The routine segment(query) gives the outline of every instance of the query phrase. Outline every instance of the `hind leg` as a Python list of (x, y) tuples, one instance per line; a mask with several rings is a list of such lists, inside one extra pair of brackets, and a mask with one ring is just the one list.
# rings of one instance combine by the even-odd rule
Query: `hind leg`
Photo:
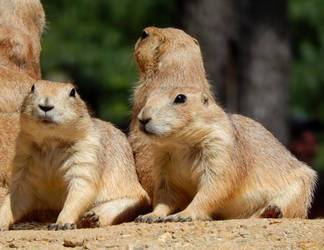
[(123, 198), (121, 199), (111, 200), (96, 206), (82, 216), (81, 223), (81, 227), (99, 227), (116, 224), (133, 220), (139, 213), (141, 211), (145, 212), (148, 208), (148, 203), (144, 200), (135, 199), (127, 198)]
[(311, 197), (309, 193), (305, 191), (304, 184), (303, 182), (294, 182), (284, 189), (279, 192), (275, 198), (270, 201), (267, 205), (256, 213), (253, 217), (268, 218), (307, 218), (307, 212)]

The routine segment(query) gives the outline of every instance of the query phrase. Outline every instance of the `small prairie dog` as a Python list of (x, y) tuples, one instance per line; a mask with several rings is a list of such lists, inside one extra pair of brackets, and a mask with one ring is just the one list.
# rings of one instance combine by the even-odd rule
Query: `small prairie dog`
[(293, 218), (306, 218), (308, 209), (311, 203), (316, 177), (315, 171), (296, 159), (275, 139), (271, 133), (258, 123), (244, 116), (226, 114), (221, 107), (210, 101), (210, 97), (199, 89), (185, 88), (176, 88), (152, 94), (138, 116), (141, 126), (141, 132), (151, 140), (154, 162), (154, 187), (153, 212), (139, 217), (135, 221), (142, 222), (187, 221), (198, 220), (247, 218), (254, 217), (278, 218), (282, 217)]
[(150, 196), (152, 196), (152, 177), (151, 170), (153, 166), (150, 143), (147, 139), (139, 130), (138, 114), (145, 104), (149, 95), (155, 90), (172, 87), (197, 87), (212, 95), (209, 84), (207, 80), (199, 45), (196, 39), (193, 38), (181, 30), (173, 28), (166, 28), (146, 27), (143, 31), (135, 46), (135, 59), (140, 72), (140, 78), (133, 95), (133, 109), (129, 140), (130, 141), (134, 152), (137, 172), (141, 183)]
[(48, 229), (75, 229), (76, 225), (93, 227), (115, 224), (134, 219), (149, 203), (149, 198), (139, 182), (137, 177), (131, 148), (125, 135), (109, 123), (90, 117), (86, 106), (77, 93), (73, 85), (69, 84), (38, 81), (32, 87), (30, 92), (26, 97), (21, 108), (20, 121), (20, 131), (17, 140), (10, 187), (9, 191), (0, 210), (0, 228), (5, 231), (14, 223), (33, 211), (51, 210), (60, 211), (56, 223), (50, 225)]
[(41, 79), (40, 61), (41, 45), (40, 40), (45, 24), (45, 13), (39, 0), (1, 0), (0, 9), (0, 97), (0, 112), (18, 112), (24, 97), (29, 91), (36, 78)]

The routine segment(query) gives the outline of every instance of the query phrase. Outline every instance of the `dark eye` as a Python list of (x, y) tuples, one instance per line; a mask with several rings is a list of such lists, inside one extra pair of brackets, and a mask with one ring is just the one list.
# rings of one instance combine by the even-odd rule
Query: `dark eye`
[(34, 93), (35, 89), (35, 84), (33, 84), (31, 88), (31, 92)]
[(76, 92), (75, 88), (73, 88), (70, 93), (69, 96), (71, 97), (75, 97), (76, 96)]
[(178, 94), (174, 100), (174, 103), (177, 104), (181, 103), (185, 103), (187, 98), (185, 95), (181, 94), (179, 94), (179, 96)]
[(149, 35), (147, 31), (143, 31), (141, 37), (142, 39), (146, 39), (144, 38), (148, 37), (148, 35)]

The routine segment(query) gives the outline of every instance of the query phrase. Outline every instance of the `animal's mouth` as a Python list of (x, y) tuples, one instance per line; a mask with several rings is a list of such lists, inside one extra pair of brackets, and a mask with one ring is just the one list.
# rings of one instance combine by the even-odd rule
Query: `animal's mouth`
[(50, 124), (54, 124), (55, 122), (50, 119), (46, 118), (45, 118), (41, 120), (41, 123), (48, 125)]

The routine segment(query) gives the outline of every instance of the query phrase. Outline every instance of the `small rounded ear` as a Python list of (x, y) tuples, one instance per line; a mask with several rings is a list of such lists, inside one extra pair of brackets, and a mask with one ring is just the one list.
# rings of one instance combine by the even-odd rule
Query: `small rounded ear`
[(31, 93), (34, 93), (35, 89), (35, 84), (33, 84), (31, 88)]
[(76, 97), (76, 92), (75, 88), (72, 88), (69, 95), (71, 97)]
[(209, 96), (208, 98), (207, 94), (203, 93), (201, 93), (201, 100), (204, 105), (207, 106), (209, 105)]
[(193, 40), (195, 44), (199, 46), (199, 43), (197, 39), (193, 38), (191, 39)]
[(144, 29), (141, 35), (141, 39), (144, 39), (149, 36), (149, 33), (145, 30)]

